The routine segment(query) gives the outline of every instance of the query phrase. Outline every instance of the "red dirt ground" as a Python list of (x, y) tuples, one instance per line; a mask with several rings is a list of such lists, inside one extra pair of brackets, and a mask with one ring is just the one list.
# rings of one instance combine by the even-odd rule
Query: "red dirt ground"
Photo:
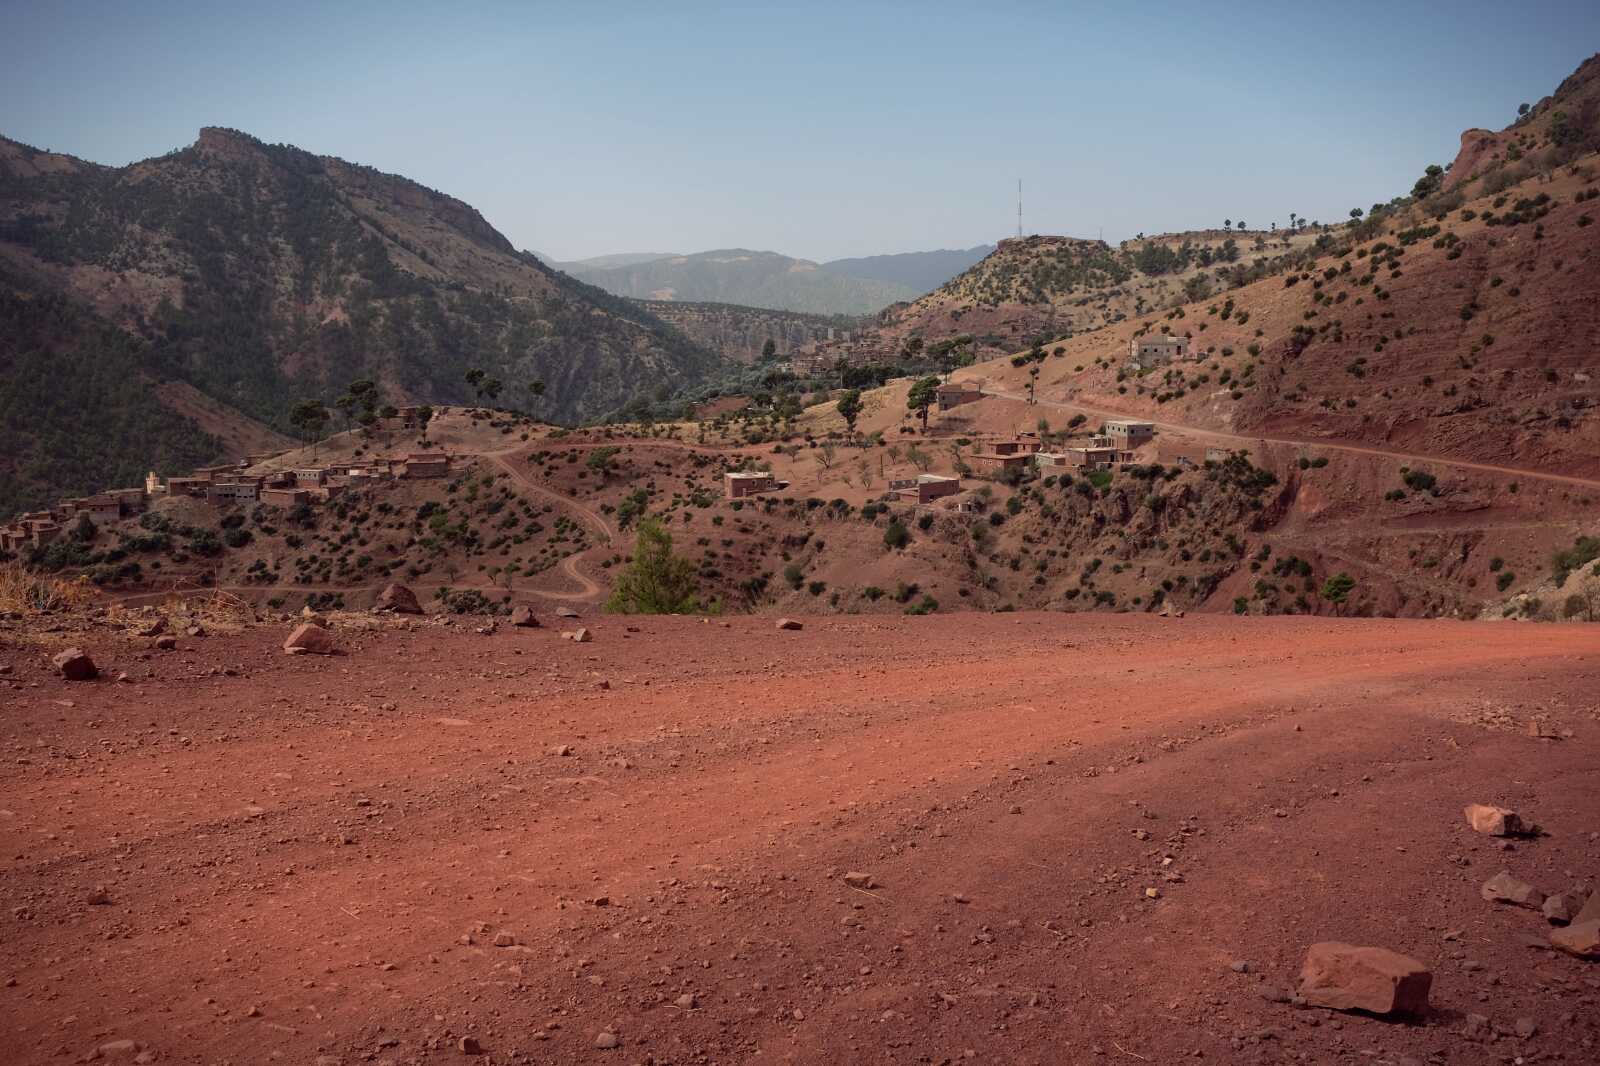
[[(802, 632), (775, 632), (766, 619), (594, 619), (595, 643), (571, 645), (552, 628), (481, 635), (462, 625), (338, 633), (348, 656), (285, 658), (278, 627), (190, 640), (154, 657), (121, 635), (45, 634), (43, 641), (81, 641), (119, 682), (65, 684), (47, 671), (48, 643), (0, 643), (0, 835), (4, 936), (0, 959), (0, 1059), (16, 1064), (70, 1061), (114, 1040), (135, 1040), (160, 1062), (1072, 1063), (1216, 1062), (1403, 1063), (1595, 1062), (1600, 1039), (1600, 965), (1528, 947), (1547, 929), (1540, 914), (1483, 902), (1477, 886), (1503, 868), (1553, 893), (1600, 875), (1600, 644), (1588, 627), (1317, 619), (1024, 614), (810, 619)], [(1328, 939), (1389, 946), (1432, 966), (1434, 1015), (1413, 1026), (1271, 1002), (1262, 990), (1291, 988), (1307, 944)], [(1462, 804), (1512, 805), (1549, 834), (1505, 846), (1464, 826)], [(847, 888), (846, 870), (869, 872), (878, 888)], [(1462, 1035), (1474, 1012), (1500, 1031)], [(1530, 738), (1533, 718), (1563, 739)], [(608, 1028), (621, 1048), (594, 1047)]]

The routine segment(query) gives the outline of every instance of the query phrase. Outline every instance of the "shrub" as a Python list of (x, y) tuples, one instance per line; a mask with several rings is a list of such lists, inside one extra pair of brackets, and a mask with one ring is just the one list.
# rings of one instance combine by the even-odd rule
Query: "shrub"
[(889, 523), (882, 538), (886, 547), (897, 550), (902, 549), (909, 543), (910, 538), (906, 527), (897, 518)]
[(1505, 571), (1500, 573), (1496, 581), (1496, 586), (1499, 591), (1504, 592), (1515, 580), (1515, 575), (1509, 571)]

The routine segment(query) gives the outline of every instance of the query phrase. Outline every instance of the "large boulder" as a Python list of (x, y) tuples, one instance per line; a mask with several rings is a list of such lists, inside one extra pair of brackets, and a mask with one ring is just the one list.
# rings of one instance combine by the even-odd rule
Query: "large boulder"
[(69, 681), (86, 681), (95, 679), (98, 675), (98, 670), (90, 656), (80, 648), (70, 647), (55, 655), (52, 659), (53, 665), (63, 678)]
[(380, 593), (374, 608), (380, 611), (404, 614), (420, 615), (424, 613), (414, 593), (406, 586), (396, 583), (390, 583)]
[(1479, 804), (1469, 804), (1464, 809), (1464, 814), (1468, 823), (1474, 831), (1487, 835), (1503, 837), (1521, 835), (1526, 831), (1518, 813), (1501, 807)]
[(1336, 942), (1322, 942), (1311, 945), (1302, 968), (1299, 993), (1308, 1004), (1340, 1010), (1359, 1010), (1381, 1015), (1396, 1014), (1420, 1015), (1426, 1012), (1432, 975), (1423, 964), (1414, 959), (1380, 947), (1359, 946)]
[(511, 612), (509, 622), (513, 627), (526, 628), (540, 628), (540, 623), (529, 606), (516, 606)]
[(312, 623), (306, 623), (297, 627), (284, 642), (283, 647), (285, 652), (292, 655), (305, 654), (334, 655), (337, 650), (332, 635), (326, 630)]
[(1561, 950), (1580, 957), (1592, 959), (1600, 959), (1600, 917), (1586, 921), (1576, 922), (1566, 927), (1553, 930), (1550, 935), (1550, 940), (1553, 945)]
[(775, 629), (782, 630), (797, 631), (803, 629), (803, 624), (796, 620), (788, 618), (780, 618), (776, 623)]

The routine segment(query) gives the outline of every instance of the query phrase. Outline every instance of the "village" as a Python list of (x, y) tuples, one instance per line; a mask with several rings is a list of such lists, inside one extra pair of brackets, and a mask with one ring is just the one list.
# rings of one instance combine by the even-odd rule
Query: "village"
[(337, 463), (259, 471), (287, 452), (246, 454), (235, 462), (196, 469), (186, 475), (162, 479), (152, 470), (141, 487), (109, 489), (87, 496), (64, 499), (51, 509), (24, 513), (0, 528), (0, 551), (14, 553), (45, 547), (67, 534), (75, 523), (87, 522), (99, 527), (140, 515), (159, 500), (186, 497), (223, 507), (259, 504), (286, 509), (302, 505), (326, 504), (350, 489), (398, 479), (445, 478), (451, 471), (451, 458), (443, 452), (417, 452), (353, 463)]

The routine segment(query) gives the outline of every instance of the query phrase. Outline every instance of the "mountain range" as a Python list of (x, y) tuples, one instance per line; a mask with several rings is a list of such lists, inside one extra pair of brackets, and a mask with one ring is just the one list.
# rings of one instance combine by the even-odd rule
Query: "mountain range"
[(736, 248), (688, 254), (624, 253), (566, 262), (544, 259), (550, 266), (621, 297), (654, 301), (714, 302), (823, 315), (866, 315), (895, 303), (916, 299), (981, 260), (993, 247), (984, 245), (968, 249), (915, 252), (816, 262), (771, 252)]

